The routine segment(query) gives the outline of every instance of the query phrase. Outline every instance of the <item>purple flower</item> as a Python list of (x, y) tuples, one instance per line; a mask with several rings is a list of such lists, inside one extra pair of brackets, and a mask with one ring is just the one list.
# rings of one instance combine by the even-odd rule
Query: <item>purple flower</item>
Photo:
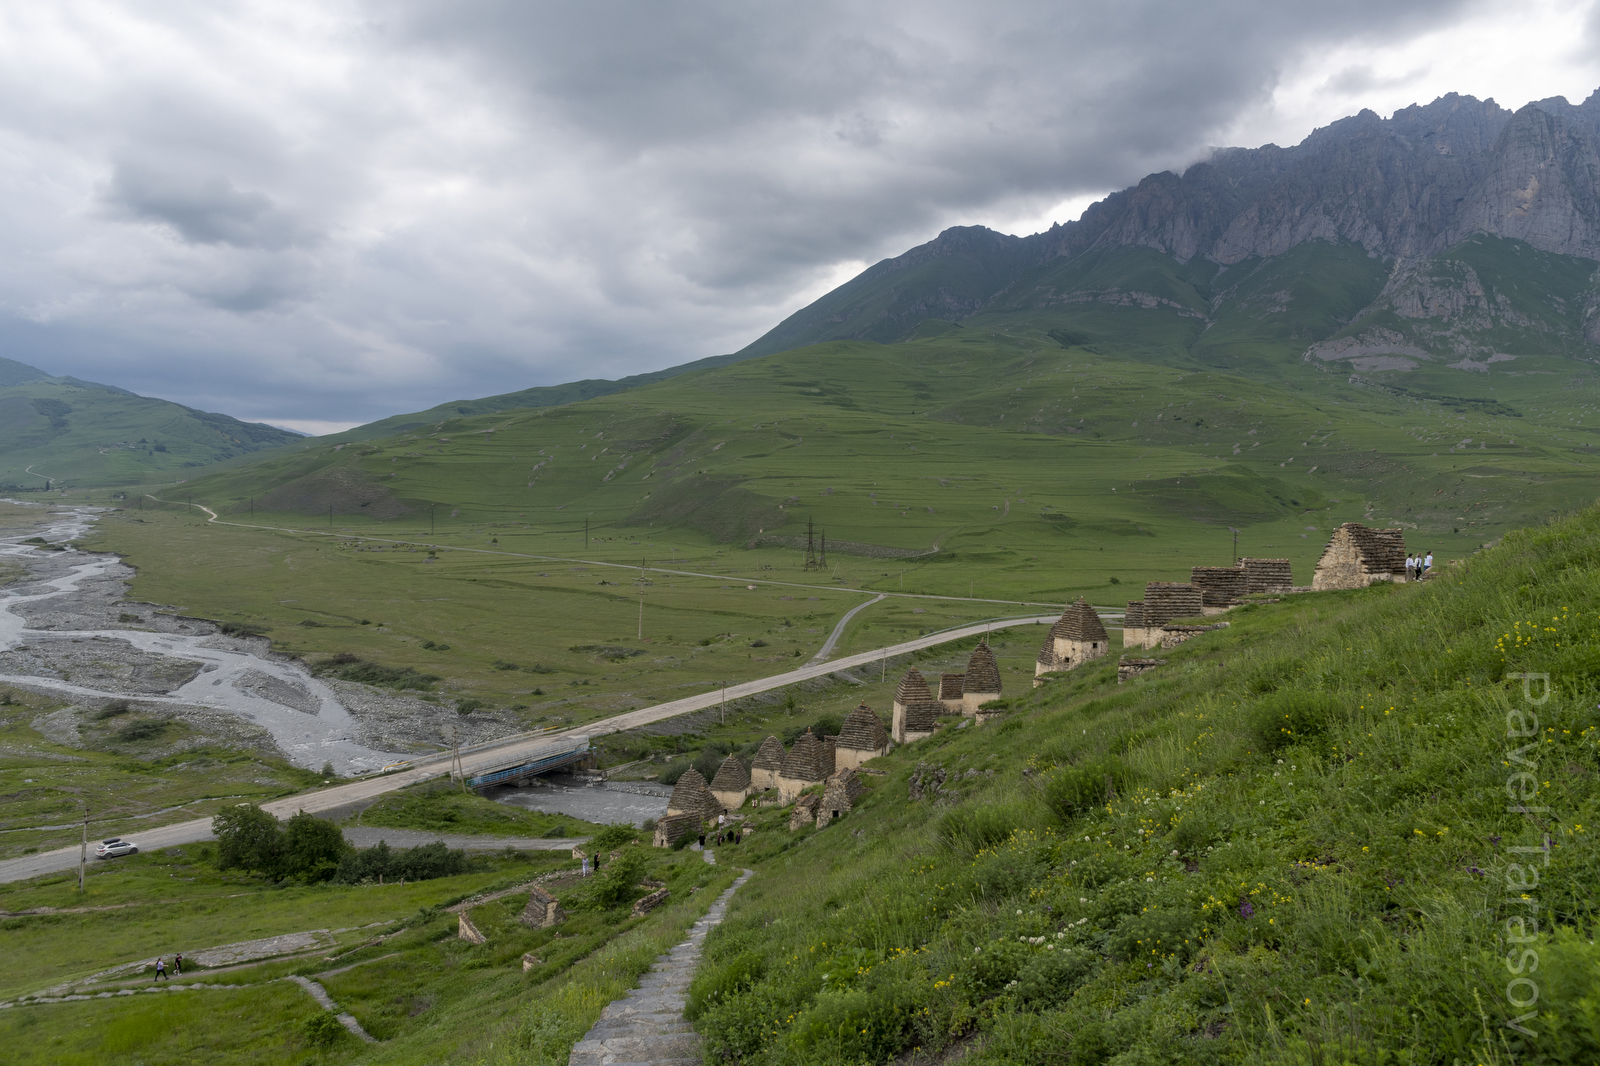
[(1252, 917), (1254, 913), (1254, 909), (1251, 903), (1247, 900), (1241, 902), (1239, 909), (1242, 918), (1248, 919)]

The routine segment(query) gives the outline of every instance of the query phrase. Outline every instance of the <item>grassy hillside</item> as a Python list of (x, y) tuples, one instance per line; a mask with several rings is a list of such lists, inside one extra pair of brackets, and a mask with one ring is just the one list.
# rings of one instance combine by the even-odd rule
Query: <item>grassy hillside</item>
[(304, 439), (295, 434), (258, 423), (245, 423), (229, 416), (198, 411), (185, 406), (71, 378), (54, 377), (15, 361), (0, 360), (7, 365), (0, 368), (0, 487), (13, 491), (45, 488), (46, 483), (120, 488), (171, 479), (174, 475)]
[[(729, 921), (711, 936), (691, 1004), (711, 1060), (756, 1063), (884, 1062), (916, 1047), (923, 1062), (956, 1045), (967, 1063), (1573, 1063), (1600, 1056), (1593, 997), (1600, 988), (1592, 888), (1600, 866), (1595, 840), (1600, 616), (1600, 510), (1516, 535), (1425, 585), (1307, 596), (1232, 612), (1232, 627), (1166, 653), (1166, 666), (1118, 687), (1111, 665), (1086, 668), (1011, 704), (1001, 723), (940, 733), (872, 764), (890, 772), (840, 824), (802, 834), (734, 901)], [(1521, 674), (1549, 675), (1525, 690)], [(925, 798), (910, 797), (915, 773)]]

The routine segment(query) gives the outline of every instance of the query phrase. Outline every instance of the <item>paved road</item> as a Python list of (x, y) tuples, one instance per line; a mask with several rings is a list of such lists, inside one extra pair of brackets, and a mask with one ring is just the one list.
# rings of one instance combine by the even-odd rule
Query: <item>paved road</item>
[[(707, 693), (636, 710), (566, 730), (513, 737), (462, 751), (462, 762), (468, 776), (516, 764), (515, 760), (550, 744), (552, 740), (573, 736), (595, 736), (624, 731), (720, 704), (724, 689), (713, 689)], [(734, 700), (855, 667), (878, 663), (880, 659), (981, 636), (987, 632), (1020, 625), (1051, 624), (1058, 620), (1054, 614), (993, 621), (940, 632), (893, 646), (822, 663), (814, 663), (777, 675), (726, 687), (726, 698)], [(378, 777), (337, 785), (262, 804), (263, 809), (285, 820), (300, 810), (316, 813), (374, 798), (403, 787), (450, 773), (448, 754), (414, 762), (410, 768)], [(79, 847), (73, 846), (0, 862), (0, 884), (69, 869), (79, 862)], [(212, 839), (209, 817), (147, 829), (134, 836), (145, 851)]]
[(887, 594), (881, 594), (872, 599), (867, 601), (853, 608), (844, 615), (836, 625), (819, 651), (808, 662), (813, 663), (820, 663), (826, 661), (831, 655), (836, 644), (843, 635), (848, 623), (861, 611), (885, 599)]

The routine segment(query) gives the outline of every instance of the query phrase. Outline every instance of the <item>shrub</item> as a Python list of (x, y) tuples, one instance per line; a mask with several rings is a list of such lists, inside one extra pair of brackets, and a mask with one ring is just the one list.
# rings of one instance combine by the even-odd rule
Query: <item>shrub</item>
[(163, 735), (168, 729), (171, 724), (169, 720), (158, 718), (138, 720), (131, 722), (116, 734), (118, 739), (125, 742), (137, 742), (155, 739)]
[(450, 850), (440, 841), (404, 850), (391, 849), (384, 840), (375, 847), (346, 853), (335, 875), (337, 881), (353, 884), (368, 881), (424, 880), (460, 874), (468, 869), (468, 859), (465, 850)]
[(457, 700), (455, 709), (459, 715), (468, 715), (485, 707), (486, 703), (482, 700), (474, 698), (463, 698)]
[(266, 627), (256, 624), (231, 622), (226, 621), (218, 623), (218, 628), (222, 634), (230, 636), (243, 637), (264, 635), (267, 631)]
[(398, 689), (427, 689), (435, 682), (441, 680), (439, 675), (421, 673), (411, 667), (398, 668), (386, 666), (361, 659), (352, 653), (344, 652), (335, 655), (313, 666), (312, 672), (318, 676), (330, 676), (349, 681)]
[(645, 870), (645, 858), (638, 848), (629, 848), (602, 870), (591, 891), (591, 898), (597, 906), (608, 909), (630, 901)]
[(591, 838), (589, 847), (596, 852), (614, 850), (636, 841), (638, 833), (630, 823), (616, 823), (604, 827)]
[(335, 876), (344, 855), (353, 849), (344, 841), (340, 829), (332, 822), (306, 813), (302, 810), (290, 818), (284, 830), (281, 852), (281, 869), (284, 874), (307, 883), (321, 882)]
[(281, 865), (283, 842), (278, 820), (255, 804), (246, 803), (220, 810), (213, 818), (212, 829), (218, 841), (218, 864), (219, 869), (241, 868), (251, 872), (275, 873)]
[(307, 1019), (303, 1027), (303, 1033), (307, 1044), (313, 1048), (328, 1049), (332, 1047), (348, 1035), (344, 1027), (330, 1011), (320, 1011)]
[(1069, 998), (1074, 990), (1096, 969), (1099, 959), (1092, 951), (1059, 946), (1058, 950), (1041, 951), (1023, 965), (1017, 976), (1018, 986), (1016, 991), (1020, 999), (1041, 1008), (1053, 1007)]
[(129, 713), (133, 708), (131, 702), (126, 699), (111, 700), (92, 716), (94, 720), (104, 720)]
[(1131, 776), (1122, 761), (1113, 755), (1101, 759), (1088, 761), (1064, 768), (1051, 777), (1044, 789), (1045, 804), (1057, 818), (1065, 821), (1107, 804), (1110, 791), (1124, 791)]
[(1268, 753), (1323, 735), (1341, 710), (1338, 699), (1324, 692), (1311, 692), (1300, 690), (1285, 690), (1261, 699), (1253, 709), (1249, 721), (1249, 737), (1255, 746), (1253, 750)]

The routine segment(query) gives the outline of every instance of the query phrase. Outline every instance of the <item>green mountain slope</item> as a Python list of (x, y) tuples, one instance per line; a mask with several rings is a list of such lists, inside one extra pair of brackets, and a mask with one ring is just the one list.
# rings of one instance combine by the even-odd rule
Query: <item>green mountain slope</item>
[(999, 722), (941, 732), (872, 761), (865, 794), (833, 825), (787, 833), (783, 817), (762, 816), (760, 872), (707, 942), (688, 1008), (712, 1061), (792, 1063), (936, 1061), (950, 1048), (966, 1063), (1579, 1063), (1600, 1057), (1600, 1026), (1588, 1006), (1600, 985), (1592, 885), (1600, 870), (1595, 751), (1600, 588), (1589, 562), (1600, 549), (1600, 510), (1516, 536), (1429, 584), (1307, 595), (1229, 613), (1230, 626), (1165, 653), (1166, 665), (1119, 686), (1114, 665), (1100, 662), (1005, 700)]
[[(1243, 554), (1289, 556), (1305, 578), (1330, 526), (1349, 519), (1415, 528), (1447, 555), (1467, 551), (1505, 530), (1592, 501), (1595, 459), (1571, 444), (1596, 397), (1593, 383), (1571, 387), (1559, 404), (1505, 413), (1493, 401), (1440, 403), (1298, 365), (1278, 384), (1145, 359), (1146, 345), (1109, 342), (1067, 348), (1034, 325), (960, 327), (901, 344), (831, 343), (706, 371), (560, 407), (446, 419), (426, 429), (347, 445), (318, 442), (197, 479), (184, 489), (221, 512), (295, 525), (316, 514), (352, 529), (436, 530), (440, 535), (488, 540), (490, 526), (528, 546), (587, 521), (597, 535), (699, 540), (794, 552), (808, 519), (827, 531), (836, 552), (888, 559), (941, 550), (911, 561), (926, 586), (965, 591), (969, 564), (993, 563), (993, 582), (1024, 598), (1050, 598), (1116, 574), (1182, 576), (1192, 564), (1228, 562), (1235, 526)], [(1110, 307), (1092, 314), (1152, 321), (1187, 322), (1179, 310)], [(870, 586), (887, 578), (864, 572), (855, 577)]]
[(0, 485), (14, 490), (43, 488), (47, 482), (124, 487), (172, 478), (175, 474), (304, 439), (300, 435), (258, 423), (245, 423), (226, 415), (203, 412), (164, 400), (138, 396), (123, 389), (52, 375), (12, 360), (0, 360)]

